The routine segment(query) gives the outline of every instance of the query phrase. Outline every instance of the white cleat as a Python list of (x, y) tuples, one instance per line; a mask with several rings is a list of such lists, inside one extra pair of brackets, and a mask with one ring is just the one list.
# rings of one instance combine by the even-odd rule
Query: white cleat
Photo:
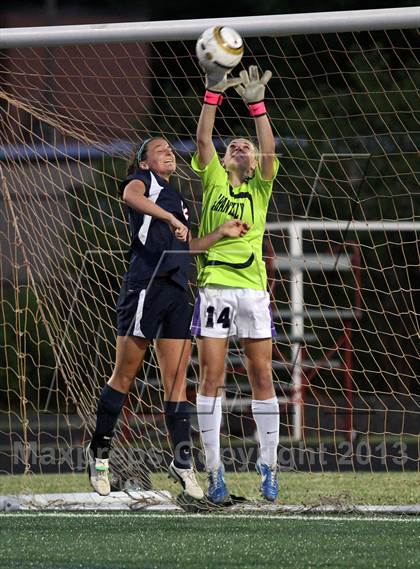
[(183, 488), (185, 493), (196, 500), (200, 500), (204, 499), (204, 493), (197, 481), (193, 468), (184, 469), (175, 467), (173, 460), (169, 466), (169, 473), (171, 477), (180, 482)]
[(109, 459), (104, 459), (94, 458), (88, 446), (86, 454), (88, 466), (89, 481), (92, 487), (99, 495), (106, 496), (110, 494), (111, 490), (109, 478)]

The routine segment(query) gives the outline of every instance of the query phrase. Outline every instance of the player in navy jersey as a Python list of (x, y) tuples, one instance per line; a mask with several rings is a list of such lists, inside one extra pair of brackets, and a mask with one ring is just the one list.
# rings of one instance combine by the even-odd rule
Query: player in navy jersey
[(146, 140), (137, 150), (129, 166), (126, 179), (119, 186), (121, 197), (127, 206), (131, 240), (129, 267), (124, 277), (117, 305), (117, 323), (116, 360), (112, 376), (101, 392), (98, 404), (96, 426), (87, 452), (89, 479), (94, 490), (103, 496), (109, 494), (109, 455), (114, 430), (127, 395), (142, 363), (150, 342), (154, 340), (165, 393), (165, 418), (173, 449), (174, 458), (169, 467), (170, 475), (181, 483), (186, 493), (197, 499), (203, 498), (203, 492), (196, 480), (192, 464), (190, 434), (190, 416), (185, 377), (191, 350), (190, 328), (191, 314), (187, 293), (190, 259), (190, 253), (204, 251), (224, 237), (240, 237), (247, 232), (248, 226), (239, 220), (230, 220), (208, 235), (192, 240), (190, 235), (187, 209), (180, 194), (170, 185), (169, 178), (176, 170), (176, 159), (170, 144), (163, 138), (157, 137)]

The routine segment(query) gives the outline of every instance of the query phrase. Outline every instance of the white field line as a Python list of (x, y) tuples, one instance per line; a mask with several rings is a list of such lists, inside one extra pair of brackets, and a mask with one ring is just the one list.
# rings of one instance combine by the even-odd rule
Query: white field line
[(110, 518), (120, 518), (123, 516), (130, 516), (141, 515), (148, 518), (163, 519), (173, 519), (178, 517), (196, 519), (208, 519), (209, 517), (217, 519), (243, 519), (286, 520), (290, 521), (295, 520), (323, 522), (321, 521), (337, 521), (362, 522), (366, 521), (377, 522), (420, 522), (420, 517), (374, 516), (356, 516), (349, 514), (344, 516), (340, 515), (336, 515), (308, 514), (304, 515), (282, 514), (262, 515), (250, 514), (220, 514), (216, 513), (194, 514), (188, 513), (158, 514), (136, 511), (138, 512), (104, 513), (91, 512), (93, 513), (81, 512), (68, 513), (66, 512), (18, 512), (0, 513), (0, 521), (2, 517), (29, 518), (36, 518), (40, 516), (50, 517), (79, 518), (105, 517)]

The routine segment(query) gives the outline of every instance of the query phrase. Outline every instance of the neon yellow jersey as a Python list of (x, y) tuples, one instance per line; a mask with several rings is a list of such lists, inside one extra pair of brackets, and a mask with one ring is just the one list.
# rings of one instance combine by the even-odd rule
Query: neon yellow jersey
[(273, 182), (279, 167), (279, 161), (275, 157), (272, 180), (264, 180), (258, 165), (253, 177), (236, 188), (229, 184), (227, 173), (221, 164), (216, 153), (204, 169), (200, 168), (197, 152), (191, 160), (192, 168), (201, 176), (203, 187), (203, 200), (199, 232), (199, 238), (213, 231), (229, 219), (239, 219), (248, 223), (250, 228), (245, 236), (238, 238), (224, 238), (215, 244), (204, 254), (198, 256), (198, 286), (203, 287), (210, 284), (261, 290), (266, 290), (267, 284), (266, 268), (262, 256), (262, 245), (268, 206), (272, 191)]

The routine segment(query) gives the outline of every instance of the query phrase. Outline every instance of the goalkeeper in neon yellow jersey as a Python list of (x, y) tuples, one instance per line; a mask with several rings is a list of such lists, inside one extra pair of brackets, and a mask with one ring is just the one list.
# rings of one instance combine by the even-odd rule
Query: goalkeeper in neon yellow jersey
[[(245, 352), (248, 375), (252, 390), (252, 411), (258, 429), (260, 453), (255, 469), (262, 475), (261, 492), (267, 500), (274, 501), (278, 496), (277, 467), (277, 450), (279, 438), (279, 407), (272, 380), (272, 337), (275, 333), (271, 317), (265, 264), (262, 258), (262, 246), (267, 210), (279, 164), (275, 154), (275, 142), (264, 102), (265, 87), (272, 74), (268, 70), (260, 77), (257, 66), (251, 66), (248, 71), (242, 71), (239, 78), (228, 78), (224, 71), (209, 70), (206, 74), (206, 92), (197, 130), (197, 150), (192, 159), (192, 167), (200, 175), (203, 186), (203, 201), (199, 235), (204, 235), (228, 219), (240, 219), (249, 226), (247, 234), (236, 240), (224, 238), (199, 257), (198, 291), (192, 324), (192, 333), (197, 336), (200, 366), (200, 388), (197, 397), (197, 412), (208, 474), (208, 498), (215, 503), (223, 503), (229, 499), (220, 457), (221, 393), (224, 383), (226, 351), (230, 335), (239, 337)], [(247, 105), (255, 125), (259, 149), (247, 138), (237, 138), (229, 144), (222, 160), (217, 156), (212, 140), (212, 135), (217, 108), (223, 100), (223, 92), (229, 87), (234, 87)]]

